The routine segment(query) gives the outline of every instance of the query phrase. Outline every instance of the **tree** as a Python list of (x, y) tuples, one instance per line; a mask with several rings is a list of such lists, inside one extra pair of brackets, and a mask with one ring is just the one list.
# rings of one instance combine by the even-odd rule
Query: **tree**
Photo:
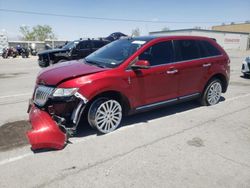
[(132, 32), (132, 36), (140, 36), (140, 32), (139, 28), (135, 28), (137, 29), (133, 29)]
[(33, 29), (31, 29), (27, 26), (21, 26), (20, 28), (20, 32), (21, 32), (23, 36), (23, 40), (33, 40), (44, 41), (46, 39), (55, 39), (55, 34), (53, 32), (52, 28), (48, 25), (38, 25), (31, 28)]
[(35, 40), (35, 36), (33, 32), (29, 30), (31, 29), (27, 26), (21, 26), (20, 29), (21, 34), (23, 35), (22, 39), (27, 41), (31, 41)]

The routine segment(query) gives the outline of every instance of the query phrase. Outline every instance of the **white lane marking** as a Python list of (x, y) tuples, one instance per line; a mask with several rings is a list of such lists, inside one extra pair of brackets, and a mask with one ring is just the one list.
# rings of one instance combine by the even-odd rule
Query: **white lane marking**
[(12, 95), (2, 96), (0, 96), (0, 99), (4, 98), (8, 98), (22, 96), (26, 96), (30, 95), (31, 97), (32, 93), (31, 92), (29, 93), (25, 93)]
[(225, 102), (228, 102), (242, 98), (250, 96), (250, 93), (242, 95), (241, 95), (227, 99), (226, 98)]
[[(16, 161), (17, 161), (30, 156), (34, 154), (32, 153), (28, 153), (18, 156), (2, 160), (1, 162), (0, 160), (0, 166), (3, 165)], [(91, 135), (93, 136), (90, 136), (82, 138), (73, 139), (70, 141), (74, 144), (81, 143), (90, 139), (96, 137), (96, 135)], [(225, 102), (228, 101), (228, 102), (231, 101), (250, 96), (250, 94), (246, 94), (242, 95), (230, 98), (225, 101)], [(128, 127), (124, 127), (120, 129), (119, 130), (119, 131), (126, 130)], [(129, 126), (129, 128), (133, 127), (136, 125), (132, 125), (130, 126)], [(190, 112), (192, 111), (188, 111), (185, 113)], [(112, 134), (111, 132), (110, 134)]]
[(33, 155), (32, 153), (27, 153), (19, 156), (6, 159), (5, 159), (1, 161), (0, 162), (0, 166), (3, 165), (16, 161), (17, 161), (26, 157)]

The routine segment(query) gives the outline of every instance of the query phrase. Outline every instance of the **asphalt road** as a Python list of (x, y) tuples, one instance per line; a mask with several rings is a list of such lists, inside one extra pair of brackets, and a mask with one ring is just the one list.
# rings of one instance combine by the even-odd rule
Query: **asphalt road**
[[(217, 105), (209, 107), (202, 107), (192, 102), (185, 103), (128, 117), (123, 122), (123, 126), (111, 134), (98, 136), (94, 130), (84, 126), (81, 134), (77, 137), (71, 139), (72, 144), (67, 145), (62, 151), (42, 151), (34, 154), (27, 145), (10, 150), (0, 152), (0, 187), (135, 187), (193, 187), (209, 187), (250, 187), (250, 79), (241, 78), (240, 68), (243, 57), (250, 54), (250, 52), (229, 51), (231, 62), (231, 79), (229, 88), (227, 93), (223, 95), (222, 101)], [(4, 126), (8, 122), (13, 122), (26, 119), (27, 100), (31, 96), (36, 75), (39, 69), (34, 59), (0, 60), (0, 103), (1, 107), (0, 116), (0, 124)]]
[(35, 79), (37, 74), (41, 69), (37, 63), (37, 57), (33, 57), (25, 59), (21, 58), (22, 57), (16, 58), (2, 59), (0, 56), (0, 86), (1, 90), (0, 95), (0, 108), (2, 109), (0, 112), (0, 126), (6, 123), (15, 121), (20, 120), (27, 119), (27, 112), (26, 114), (28, 104), (27, 100), (31, 97), (35, 83)]

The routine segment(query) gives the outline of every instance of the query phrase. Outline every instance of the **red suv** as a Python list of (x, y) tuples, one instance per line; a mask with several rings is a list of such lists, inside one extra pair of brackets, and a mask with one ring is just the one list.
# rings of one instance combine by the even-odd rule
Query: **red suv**
[(109, 44), (91, 54), (84, 59), (65, 62), (43, 70), (40, 73), (37, 78), (35, 90), (29, 108), (30, 119), (33, 129), (28, 132), (28, 137), (33, 149), (45, 147), (50, 147), (59, 149), (63, 147), (67, 139), (65, 135), (70, 135), (75, 132), (81, 118), (86, 119), (90, 125), (102, 133), (108, 133), (114, 130), (119, 126), (124, 115), (130, 114), (179, 102), (195, 99), (199, 99), (202, 105), (213, 105), (219, 102), (222, 93), (226, 91), (228, 86), (230, 70), (230, 61), (228, 56), (222, 48), (212, 39), (203, 37), (185, 36), (158, 37), (148, 36), (149, 37), (124, 38)]

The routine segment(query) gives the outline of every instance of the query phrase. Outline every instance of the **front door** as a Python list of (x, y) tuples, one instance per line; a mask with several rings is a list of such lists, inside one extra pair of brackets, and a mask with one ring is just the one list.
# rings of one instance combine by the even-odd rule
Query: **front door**
[(132, 86), (138, 88), (137, 93), (138, 101), (141, 101), (141, 105), (150, 104), (168, 100), (172, 99), (177, 97), (178, 83), (178, 70), (175, 69), (175, 65), (173, 63), (174, 57), (172, 41), (168, 41), (164, 42), (161, 42), (154, 45), (149, 48), (145, 51), (139, 56), (139, 60), (147, 60), (150, 64), (150, 68), (148, 69), (132, 70), (130, 74)]
[(92, 49), (91, 40), (88, 40), (84, 41), (80, 41), (79, 43), (73, 51), (72, 54), (72, 59), (78, 59), (83, 58), (90, 54), (92, 51)]

